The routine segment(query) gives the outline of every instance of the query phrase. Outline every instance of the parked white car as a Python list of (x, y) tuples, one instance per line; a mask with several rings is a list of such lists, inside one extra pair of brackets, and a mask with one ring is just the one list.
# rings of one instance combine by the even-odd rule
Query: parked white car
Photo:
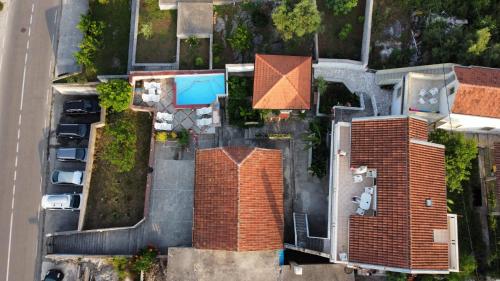
[(84, 171), (67, 171), (55, 170), (52, 172), (51, 179), (51, 183), (54, 184), (62, 184), (60, 185), (69, 184), (76, 185), (80, 186), (83, 185), (84, 175)]
[(41, 205), (43, 209), (56, 210), (79, 210), (81, 205), (82, 198), (82, 194), (78, 194), (74, 193), (75, 194), (61, 194), (43, 195)]

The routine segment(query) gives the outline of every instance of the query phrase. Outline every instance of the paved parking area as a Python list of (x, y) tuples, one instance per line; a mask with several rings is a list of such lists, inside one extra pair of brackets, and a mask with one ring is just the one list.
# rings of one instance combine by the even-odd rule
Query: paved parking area
[[(62, 95), (58, 93), (54, 93), (53, 100), (53, 108), (51, 120), (51, 129), (49, 140), (49, 157), (46, 194), (73, 193), (82, 193), (82, 187), (67, 185), (54, 185), (50, 183), (50, 174), (56, 169), (72, 171), (79, 170), (85, 170), (85, 162), (61, 162), (56, 160), (56, 149), (62, 147), (87, 147), (87, 140), (78, 142), (74, 141), (62, 143), (56, 138), (56, 131), (58, 123), (79, 123), (90, 124), (99, 120), (99, 115), (88, 115), (72, 117), (63, 115), (63, 105), (65, 100), (84, 98), (98, 98), (95, 96), (84, 96)], [(79, 211), (57, 210), (45, 210), (45, 233), (50, 233), (63, 231), (76, 230), (78, 225)]]

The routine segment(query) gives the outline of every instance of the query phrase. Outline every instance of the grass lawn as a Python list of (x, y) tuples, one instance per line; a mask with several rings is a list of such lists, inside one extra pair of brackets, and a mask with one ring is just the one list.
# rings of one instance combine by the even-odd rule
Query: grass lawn
[(98, 129), (94, 164), (93, 168), (84, 226), (87, 229), (127, 226), (132, 226), (143, 218), (143, 214), (146, 182), (147, 178), (151, 132), (151, 118), (149, 113), (128, 111), (121, 113), (108, 114), (106, 122), (106, 126), (113, 126), (113, 123), (120, 118), (125, 118), (136, 125), (137, 147), (135, 167), (130, 172), (120, 173), (111, 165), (100, 157), (104, 150), (104, 139), (103, 129)]
[(128, 61), (129, 38), (130, 28), (131, 8), (129, 0), (110, 0), (108, 4), (99, 4), (97, 0), (91, 0), (89, 4), (91, 13), (93, 14), (95, 20), (104, 21), (106, 25), (103, 35), (103, 48), (97, 54), (95, 63), (97, 70), (97, 74), (126, 74)]
[(137, 35), (136, 56), (136, 63), (172, 63), (176, 61), (176, 45), (177, 39), (176, 35), (177, 27), (177, 11), (173, 10), (161, 11), (156, 1), (152, 5), (147, 3), (147, 1), (142, 0), (140, 5), (138, 31), (139, 33), (143, 24), (151, 23), (153, 32), (152, 38), (147, 39), (140, 33)]
[(359, 107), (360, 103), (359, 96), (353, 93), (352, 94), (343, 83), (336, 83), (328, 82), (326, 91), (320, 96), (320, 107), (319, 109), (320, 113), (331, 114), (332, 107), (337, 105), (342, 106)]
[[(333, 11), (327, 8), (325, 0), (317, 0), (316, 2), (319, 10), (322, 14), (322, 30), (318, 35), (318, 45), (320, 58), (329, 58), (342, 59), (361, 60), (361, 55), (365, 8), (366, 1), (362, 0), (359, 0), (356, 8), (355, 8), (346, 15), (334, 15)], [(344, 41), (339, 38), (339, 33), (346, 24), (350, 24), (352, 26), (352, 30)]]
[[(199, 44), (195, 47), (190, 47), (187, 43), (186, 39), (181, 40), (180, 48), (179, 65), (180, 69), (209, 69), (209, 46), (210, 42), (208, 38), (198, 39)], [(196, 65), (196, 60), (201, 58), (201, 64)]]
[[(370, 68), (376, 69), (380, 69), (402, 67), (408, 66), (410, 62), (411, 51), (408, 47), (411, 43), (411, 24), (410, 20), (412, 11), (401, 1), (387, 0), (379, 0), (374, 2), (372, 18), (371, 47), (369, 63)], [(388, 56), (380, 55), (383, 50), (386, 43), (391, 43), (391, 47), (399, 45), (398, 49)], [(386, 32), (395, 26), (400, 26), (401, 30), (400, 34), (393, 34)]]
[[(314, 49), (314, 40), (312, 35), (297, 39), (284, 42), (275, 28), (271, 18), (271, 14), (276, 3), (268, 0), (263, 2), (241, 3), (226, 5), (219, 5), (214, 7), (214, 16), (215, 18), (213, 38), (214, 68), (223, 68), (226, 63), (253, 63), (256, 52), (257, 53), (291, 55), (312, 56)], [(232, 50), (228, 40), (238, 24), (241, 24), (248, 27), (252, 34), (252, 48), (244, 53), (240, 54)]]

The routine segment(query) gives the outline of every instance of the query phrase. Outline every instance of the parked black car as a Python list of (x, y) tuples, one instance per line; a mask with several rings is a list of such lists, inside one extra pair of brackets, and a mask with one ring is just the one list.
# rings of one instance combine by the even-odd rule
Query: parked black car
[(86, 161), (88, 152), (87, 148), (58, 148), (56, 152), (56, 156), (57, 160), (62, 161), (77, 161), (84, 162)]
[(64, 275), (62, 271), (55, 269), (50, 269), (47, 273), (43, 280), (44, 281), (62, 281), (64, 277)]
[(78, 140), (82, 139), (87, 138), (90, 130), (90, 125), (88, 124), (59, 124), (56, 132), (57, 138), (65, 139), (69, 139), (69, 140), (73, 139)]
[(64, 102), (63, 109), (64, 113), (70, 115), (93, 114), (100, 113), (100, 107), (98, 101), (93, 99), (79, 99), (77, 100), (68, 100)]

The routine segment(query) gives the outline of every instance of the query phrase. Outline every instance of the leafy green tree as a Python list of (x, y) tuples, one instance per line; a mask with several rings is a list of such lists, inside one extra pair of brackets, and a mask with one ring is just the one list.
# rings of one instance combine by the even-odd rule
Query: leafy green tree
[(139, 29), (139, 34), (142, 34), (145, 39), (151, 39), (154, 33), (153, 30), (152, 23), (150, 22), (145, 23), (141, 24), (140, 31)]
[(83, 33), (83, 38), (79, 46), (80, 50), (74, 54), (75, 59), (77, 63), (81, 65), (90, 71), (95, 70), (94, 62), (95, 56), (97, 52), (102, 46), (102, 35), (104, 30), (105, 24), (101, 21), (97, 21), (93, 20), (91, 14), (81, 15), (80, 21), (76, 27)]
[(241, 24), (239, 25), (238, 25), (236, 29), (231, 35), (228, 39), (230, 45), (232, 49), (241, 52), (247, 51), (251, 47), (252, 35), (251, 31), (245, 26)]
[(433, 142), (445, 145), (445, 156), (446, 176), (446, 180), (448, 191), (460, 193), (463, 191), (462, 182), (468, 180), (470, 176), (471, 162), (476, 156), (478, 152), (476, 143), (474, 140), (465, 138), (464, 134), (456, 132), (450, 132), (438, 129), (429, 134), (429, 139)]
[(345, 15), (347, 14), (354, 8), (358, 5), (358, 0), (326, 0), (326, 4), (329, 9), (333, 10), (334, 14), (337, 15)]
[(104, 127), (104, 141), (105, 139), (104, 152), (102, 155), (103, 159), (107, 161), (112, 165), (116, 167), (119, 172), (127, 172), (132, 170), (135, 166), (136, 144), (137, 140), (135, 123), (130, 121), (125, 118), (120, 118)]
[(311, 0), (299, 0), (299, 2), (293, 6), (287, 1), (283, 1), (275, 10), (272, 14), (272, 18), (274, 25), (285, 41), (287, 41), (295, 37), (300, 37), (317, 32), (321, 24), (321, 19), (320, 14), (315, 5)]
[(100, 105), (105, 108), (116, 112), (120, 112), (128, 108), (132, 97), (131, 92), (132, 92), (132, 88), (128, 82), (124, 80), (111, 80), (107, 82), (99, 84), (97, 87), (97, 91), (99, 94)]
[(470, 43), (468, 50), (468, 53), (478, 56), (484, 53), (488, 46), (488, 44), (491, 38), (491, 34), (489, 26), (476, 31), (476, 41)]

